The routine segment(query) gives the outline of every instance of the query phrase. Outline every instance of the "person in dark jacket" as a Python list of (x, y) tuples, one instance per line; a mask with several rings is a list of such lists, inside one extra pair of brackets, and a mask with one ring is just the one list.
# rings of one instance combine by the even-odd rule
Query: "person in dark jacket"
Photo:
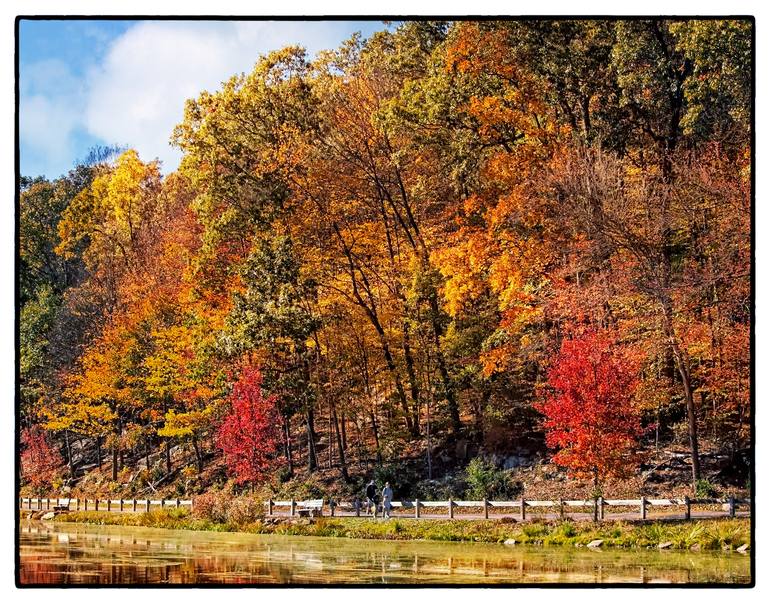
[(376, 518), (377, 510), (377, 488), (375, 484), (374, 480), (370, 480), (366, 487), (366, 514), (371, 514), (370, 510), (373, 510), (374, 517)]

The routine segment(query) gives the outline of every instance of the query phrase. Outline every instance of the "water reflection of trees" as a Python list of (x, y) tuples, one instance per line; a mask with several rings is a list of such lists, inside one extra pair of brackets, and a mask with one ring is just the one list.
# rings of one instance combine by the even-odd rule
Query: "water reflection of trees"
[(382, 542), (304, 538), (282, 538), (246, 535), (198, 533), (108, 527), (25, 525), (20, 527), (21, 549), (20, 579), (23, 584), (64, 584), (241, 583), (372, 583), (419, 582), (423, 583), (546, 582), (614, 583), (625, 582), (728, 582), (748, 579), (748, 559), (738, 557), (674, 552), (617, 551), (595, 552), (562, 548), (528, 548), (473, 544), (451, 544), (420, 542)]

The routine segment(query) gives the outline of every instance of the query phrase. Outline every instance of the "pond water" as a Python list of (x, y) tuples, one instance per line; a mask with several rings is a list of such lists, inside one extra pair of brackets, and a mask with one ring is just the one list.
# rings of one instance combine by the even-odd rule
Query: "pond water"
[(585, 548), (507, 546), (494, 544), (448, 543), (421, 541), (383, 541), (167, 530), (129, 527), (30, 522), (20, 524), (20, 579), (22, 584), (371, 584), (419, 583), (423, 584), (586, 583), (746, 583), (750, 581), (750, 557), (735, 553), (703, 553), (649, 550), (589, 550)]

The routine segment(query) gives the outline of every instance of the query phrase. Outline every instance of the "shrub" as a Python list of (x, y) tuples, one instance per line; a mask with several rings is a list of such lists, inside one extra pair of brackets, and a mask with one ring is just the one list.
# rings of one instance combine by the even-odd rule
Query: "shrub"
[(229, 524), (237, 526), (241, 526), (252, 523), (263, 518), (264, 518), (264, 506), (262, 502), (251, 496), (244, 496), (236, 498), (230, 499), (230, 503), (226, 507), (226, 519)]
[(708, 480), (704, 479), (699, 479), (696, 483), (696, 497), (701, 498), (712, 498), (717, 496), (718, 492), (717, 487), (711, 484)]
[(237, 527), (252, 523), (264, 517), (264, 507), (263, 502), (251, 495), (235, 496), (226, 491), (212, 491), (194, 498), (193, 515), (197, 518), (204, 519), (214, 523), (227, 524)]
[(221, 491), (210, 491), (194, 498), (193, 503), (193, 515), (198, 518), (204, 519), (218, 523), (225, 523), (227, 520), (227, 508), (229, 503), (234, 498), (230, 495)]
[(498, 469), (492, 464), (480, 458), (474, 458), (467, 466), (465, 472), (465, 481), (468, 485), (466, 495), (469, 499), (478, 500), (488, 497), (489, 499), (515, 497), (520, 494), (521, 489), (520, 485), (511, 483), (508, 471)]

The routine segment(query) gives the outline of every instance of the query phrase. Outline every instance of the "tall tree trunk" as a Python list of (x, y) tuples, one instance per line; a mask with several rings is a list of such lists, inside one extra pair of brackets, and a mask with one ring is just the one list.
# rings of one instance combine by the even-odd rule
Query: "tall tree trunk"
[(344, 448), (342, 445), (342, 438), (337, 415), (336, 406), (332, 401), (331, 406), (332, 418), (335, 430), (340, 462), (341, 474), (344, 481), (348, 483), (350, 479), (348, 473)]
[(376, 457), (378, 464), (382, 464), (382, 458), (380, 446), (379, 434), (376, 419), (374, 412), (370, 408), (369, 414), (375, 442), (376, 452)]
[(67, 454), (67, 461), (69, 468), (70, 476), (74, 478), (75, 474), (75, 470), (74, 461), (72, 455), (72, 449), (68, 430), (65, 430), (64, 432), (66, 452)]
[(429, 296), (429, 300), (431, 311), (431, 319), (436, 358), (438, 368), (443, 390), (443, 396), (447, 402), (447, 406), (450, 416), (453, 434), (457, 435), (461, 428), (461, 422), (459, 412), (459, 408), (452, 383), (447, 368), (444, 355), (441, 346), (440, 339), (442, 335), (442, 331), (439, 319), (439, 309), (437, 293), (433, 287)]
[(171, 474), (172, 469), (170, 440), (166, 439), (165, 444), (165, 455), (167, 474)]
[(307, 435), (308, 457), (308, 470), (313, 473), (317, 468), (317, 460), (314, 436), (314, 421), (312, 409), (308, 409), (306, 413), (306, 427)]
[(118, 465), (119, 457), (118, 448), (116, 444), (111, 447), (112, 459), (112, 469), (111, 474), (113, 482), (117, 481), (118, 473)]
[(346, 426), (347, 422), (346, 418), (346, 414), (342, 413), (340, 418), (341, 420), (342, 445), (342, 450), (346, 452), (348, 448), (347, 435), (347, 431)]
[(103, 469), (102, 468), (102, 460), (101, 441), (102, 437), (100, 435), (96, 437), (97, 464), (99, 470)]
[(118, 418), (118, 426), (117, 430), (118, 442), (117, 448), (118, 450), (118, 469), (121, 470), (124, 466), (124, 451), (121, 445), (120, 438), (122, 437), (123, 427), (123, 422), (122, 418)]
[(330, 399), (328, 407), (328, 422), (327, 426), (328, 430), (328, 457), (329, 469), (331, 470), (333, 466), (333, 444), (332, 425), (333, 421), (332, 412), (332, 404)]
[(488, 402), (491, 395), (490, 389), (485, 387), (482, 392), (480, 399), (475, 403), (475, 424), (476, 440), (477, 444), (482, 445), (484, 438), (484, 410)]
[(419, 415), (420, 401), (419, 390), (410, 343), (409, 329), (408, 322), (402, 320), (403, 346), (404, 356), (408, 379), (409, 379), (410, 393), (412, 401), (412, 427), (411, 434), (415, 437), (419, 437), (420, 430), (419, 423)]
[(150, 457), (150, 445), (149, 438), (144, 439), (145, 453), (146, 468), (148, 472), (149, 472), (151, 468)]
[(204, 466), (203, 458), (197, 436), (193, 434), (192, 439), (192, 443), (194, 450), (197, 464), (198, 474), (202, 474)]
[(290, 424), (291, 418), (287, 414), (284, 418), (284, 436), (285, 454), (288, 466), (289, 475), (292, 477), (294, 472), (293, 463), (291, 441), (291, 429)]

